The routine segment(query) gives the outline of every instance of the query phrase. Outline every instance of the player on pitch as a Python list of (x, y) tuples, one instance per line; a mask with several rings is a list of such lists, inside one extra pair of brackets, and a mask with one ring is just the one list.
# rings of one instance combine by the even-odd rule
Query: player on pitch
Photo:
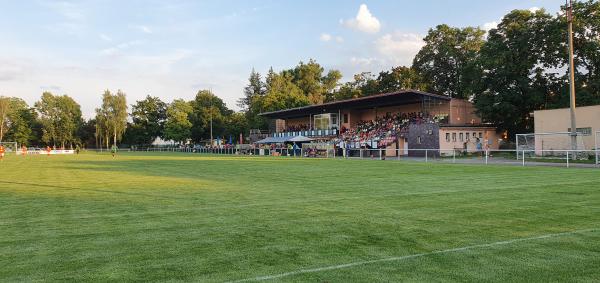
[(0, 145), (0, 161), (4, 161), (3, 160), (5, 153), (5, 149), (3, 145)]
[(117, 146), (115, 145), (114, 144), (111, 148), (111, 153), (113, 158), (115, 157), (117, 150)]

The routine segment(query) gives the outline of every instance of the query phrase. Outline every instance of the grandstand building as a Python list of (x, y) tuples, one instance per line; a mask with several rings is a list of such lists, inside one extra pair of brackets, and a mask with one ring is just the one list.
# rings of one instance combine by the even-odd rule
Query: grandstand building
[[(570, 120), (570, 108), (561, 108), (563, 109), (539, 110), (534, 112), (534, 117), (535, 139), (535, 147), (537, 155), (542, 155), (541, 150), (562, 150), (571, 148), (569, 131), (571, 131)], [(592, 150), (596, 148), (596, 143), (600, 143), (600, 105), (591, 106), (577, 107), (575, 111), (577, 119), (576, 118), (578, 139), (577, 149), (582, 150)]]
[(272, 120), (270, 131), (271, 137), (280, 138), (302, 136), (325, 142), (342, 143), (352, 148), (371, 148), (386, 149), (387, 156), (404, 155), (420, 155), (418, 150), (425, 149), (457, 150), (473, 152), (479, 149), (498, 149), (499, 139), (495, 127), (482, 123), (480, 118), (475, 114), (474, 106), (469, 101), (413, 90), (403, 90), (396, 92), (382, 94), (271, 112), (260, 114)]

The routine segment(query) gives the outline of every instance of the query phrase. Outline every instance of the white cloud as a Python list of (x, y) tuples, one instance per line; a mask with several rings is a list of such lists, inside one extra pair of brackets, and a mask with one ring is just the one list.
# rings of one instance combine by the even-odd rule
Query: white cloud
[(72, 20), (79, 21), (85, 19), (85, 16), (82, 9), (76, 3), (65, 1), (49, 1), (47, 2), (43, 2), (43, 6), (44, 5), (62, 16), (68, 20)]
[(376, 33), (380, 31), (381, 25), (379, 20), (371, 14), (366, 4), (361, 4), (359, 8), (358, 12), (355, 18), (346, 20), (339, 21), (346, 26), (353, 29), (368, 33)]
[(319, 38), (320, 38), (321, 41), (326, 42), (330, 41), (332, 38), (332, 36), (331, 35), (326, 33), (322, 33)]
[(112, 40), (112, 38), (105, 34), (100, 34), (99, 37), (103, 40), (109, 42), (113, 41)]
[(497, 28), (498, 24), (498, 22), (494, 21), (490, 22), (488, 22), (483, 24), (481, 27), (481, 29), (487, 32), (488, 32), (492, 29), (493, 29)]
[(416, 34), (408, 33), (401, 33), (397, 32), (393, 34), (386, 34), (376, 40), (375, 44), (378, 52), (394, 64), (407, 65), (411, 64), (413, 58), (418, 52), (424, 44), (422, 37)]
[(148, 26), (142, 25), (131, 25), (130, 28), (135, 29), (139, 31), (144, 33), (149, 34), (153, 33), (152, 28), (151, 30)]
[(531, 13), (534, 13), (540, 10), (540, 8), (538, 7), (532, 7), (528, 9)]
[(375, 63), (379, 62), (380, 61), (376, 58), (368, 57), (370, 58), (358, 57), (352, 57), (350, 60), (351, 64), (357, 66), (369, 66)]
[(189, 58), (195, 53), (190, 50), (186, 49), (175, 49), (156, 55), (142, 55), (130, 56), (126, 59), (129, 65), (134, 66), (140, 66), (140, 72), (146, 71), (147, 68), (149, 68), (156, 74), (166, 74), (171, 72), (173, 65), (184, 60)]
[(134, 40), (132, 41), (124, 42), (112, 47), (101, 50), (101, 54), (104, 55), (110, 56), (114, 55), (118, 55), (121, 51), (125, 50), (142, 43), (140, 40)]
[(33, 69), (30, 62), (26, 62), (23, 58), (4, 58), (0, 57), (0, 81), (23, 80), (27, 78), (27, 75), (31, 73)]
[(325, 42), (329, 42), (333, 40), (338, 43), (342, 43), (344, 42), (344, 38), (340, 36), (334, 36), (330, 34), (326, 33), (322, 33), (319, 38), (321, 41)]

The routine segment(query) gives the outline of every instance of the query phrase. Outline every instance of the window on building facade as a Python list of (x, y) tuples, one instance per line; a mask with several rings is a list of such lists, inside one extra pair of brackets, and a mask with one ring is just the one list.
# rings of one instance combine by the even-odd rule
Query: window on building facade
[[(582, 128), (576, 128), (578, 135), (587, 136), (591, 136), (592, 134), (592, 128), (590, 127), (586, 127)], [(571, 132), (571, 128), (568, 128), (568, 132)]]
[(446, 142), (450, 142), (451, 141), (450, 138), (450, 133), (446, 133)]
[(455, 142), (456, 142), (456, 137), (457, 139), (456, 134), (457, 133), (452, 133), (452, 141)]
[(343, 123), (348, 123), (349, 121), (349, 116), (346, 112), (346, 114), (343, 114)]
[(465, 134), (466, 141), (469, 141), (470, 139), (470, 135), (468, 132), (466, 133)]
[(464, 142), (464, 135), (465, 134), (461, 133), (460, 132), (459, 137), (460, 142)]
[(480, 139), (484, 137), (483, 136), (482, 132), (479, 132), (479, 137)]
[(421, 136), (417, 136), (417, 144), (421, 144)]

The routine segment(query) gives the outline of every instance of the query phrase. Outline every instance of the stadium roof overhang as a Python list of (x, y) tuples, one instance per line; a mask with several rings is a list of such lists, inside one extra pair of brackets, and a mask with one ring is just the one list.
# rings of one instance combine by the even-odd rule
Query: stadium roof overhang
[(276, 111), (262, 113), (259, 115), (273, 119), (285, 119), (303, 117), (310, 115), (325, 113), (335, 113), (341, 110), (352, 110), (369, 109), (379, 107), (384, 107), (420, 103), (426, 98), (430, 98), (450, 101), (451, 97), (414, 90), (402, 90), (400, 91), (369, 96), (326, 103), (318, 105), (313, 105)]

